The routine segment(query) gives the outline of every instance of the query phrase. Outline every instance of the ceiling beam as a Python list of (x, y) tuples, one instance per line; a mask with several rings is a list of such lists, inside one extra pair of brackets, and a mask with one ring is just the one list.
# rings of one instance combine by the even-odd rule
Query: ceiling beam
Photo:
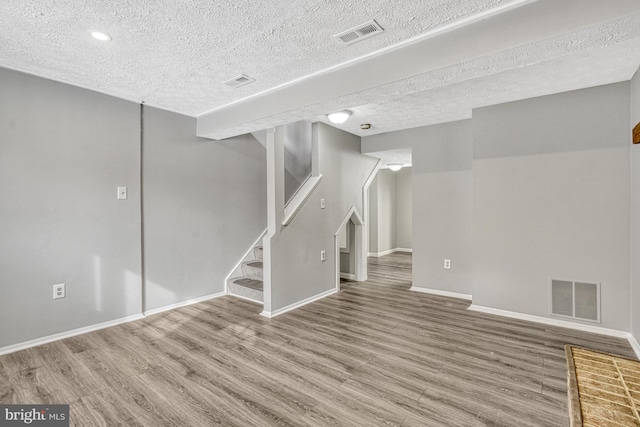
[[(302, 109), (347, 95), (416, 76), (428, 72), (497, 53), (525, 44), (593, 26), (604, 21), (617, 18), (640, 11), (640, 2), (633, 0), (539, 0), (520, 3), (521, 7), (500, 10), (496, 13), (468, 19), (461, 24), (449, 26), (443, 31), (435, 31), (400, 44), (261, 93), (215, 109), (197, 117), (197, 135), (204, 138), (222, 139), (286, 123), (287, 113)], [(314, 111), (312, 117), (331, 111)], [(340, 108), (357, 107), (346, 105)]]

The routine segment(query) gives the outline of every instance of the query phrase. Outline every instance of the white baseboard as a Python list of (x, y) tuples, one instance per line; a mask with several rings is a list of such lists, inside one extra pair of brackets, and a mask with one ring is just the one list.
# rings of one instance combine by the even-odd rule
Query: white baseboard
[(338, 291), (335, 287), (329, 290), (303, 300), (292, 304), (277, 310), (270, 312), (264, 311), (260, 314), (265, 317), (272, 318), (303, 306), (310, 303), (326, 297), (335, 293)]
[(396, 248), (396, 250), (394, 251), (399, 252), (411, 253), (413, 252), (412, 248)]
[(367, 256), (372, 257), (380, 257), (391, 254), (397, 252), (408, 252), (412, 253), (412, 249), (410, 248), (396, 248), (392, 249), (377, 253), (369, 252), (368, 251)]
[(430, 294), (434, 295), (454, 298), (467, 300), (472, 301), (472, 295), (446, 291), (432, 289), (413, 286), (409, 289), (412, 291)]
[(635, 353), (637, 358), (640, 359), (640, 345), (635, 338), (630, 332), (629, 335), (628, 340), (630, 345), (633, 349)]
[(368, 256), (373, 257), (381, 257), (396, 252), (396, 250), (395, 249), (391, 249), (389, 250), (377, 253), (368, 253)]
[(490, 314), (522, 320), (545, 324), (560, 327), (614, 337), (629, 339), (629, 338), (632, 335), (628, 332), (605, 328), (556, 319), (543, 317), (539, 316), (514, 312), (487, 307), (475, 305), (472, 304), (468, 309), (468, 310)]
[(101, 323), (89, 326), (79, 328), (64, 332), (51, 335), (44, 337), (31, 340), (20, 343), (7, 346), (0, 348), (0, 355), (3, 355), (56, 341), (87, 333), (106, 328), (129, 322), (142, 319), (146, 316), (142, 314), (137, 314)]
[(214, 294), (212, 294), (197, 298), (184, 301), (145, 311), (144, 314), (146, 316), (154, 315), (159, 313), (178, 308), (209, 300), (227, 295), (225, 291)]
[(355, 274), (340, 272), (340, 278), (345, 279), (351, 280), (355, 280)]

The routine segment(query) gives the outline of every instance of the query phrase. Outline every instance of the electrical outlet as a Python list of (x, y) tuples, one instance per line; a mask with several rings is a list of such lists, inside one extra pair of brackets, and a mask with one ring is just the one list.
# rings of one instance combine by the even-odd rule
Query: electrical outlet
[(449, 259), (444, 259), (444, 269), (451, 269), (451, 260)]
[(53, 285), (53, 300), (58, 299), (67, 297), (66, 296), (66, 286), (63, 282), (63, 284), (59, 284)]
[(325, 261), (326, 259), (326, 253), (323, 249), (320, 254), (320, 257), (321, 261)]

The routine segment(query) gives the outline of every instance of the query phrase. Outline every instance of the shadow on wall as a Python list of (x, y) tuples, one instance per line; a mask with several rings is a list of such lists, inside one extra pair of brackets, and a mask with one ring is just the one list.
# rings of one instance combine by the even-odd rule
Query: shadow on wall
[[(117, 271), (111, 272), (108, 264), (101, 255), (93, 254), (92, 259), (93, 295), (93, 307), (96, 312), (104, 312), (104, 306), (109, 304), (105, 301), (110, 295), (127, 296), (134, 292), (140, 295), (142, 280), (140, 274), (129, 270), (124, 270), (122, 274), (122, 279), (116, 278), (119, 274)], [(124, 309), (124, 313), (134, 314), (143, 311), (140, 302), (140, 298), (129, 298), (123, 297), (121, 300), (121, 305)], [(81, 284), (69, 283), (67, 290), (67, 298), (74, 298), (76, 294), (74, 287)], [(110, 288), (115, 283), (120, 283), (122, 291), (114, 293)]]

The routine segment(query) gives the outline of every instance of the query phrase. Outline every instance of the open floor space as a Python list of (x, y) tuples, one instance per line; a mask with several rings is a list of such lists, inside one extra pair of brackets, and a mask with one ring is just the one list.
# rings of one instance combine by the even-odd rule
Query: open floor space
[(471, 426), (568, 426), (564, 345), (568, 343), (632, 357), (634, 353), (625, 340), (488, 315), (467, 310), (468, 302), (408, 291), (411, 285), (411, 254), (396, 253), (381, 258), (370, 258), (368, 282), (343, 282), (341, 292), (270, 320), (260, 316), (261, 306), (237, 298), (224, 297), (159, 314), (140, 320), (0, 357), (0, 402), (5, 403), (70, 403), (71, 425), (184, 426), (223, 425), (227, 426), (272, 425), (318, 426), (334, 425)]

